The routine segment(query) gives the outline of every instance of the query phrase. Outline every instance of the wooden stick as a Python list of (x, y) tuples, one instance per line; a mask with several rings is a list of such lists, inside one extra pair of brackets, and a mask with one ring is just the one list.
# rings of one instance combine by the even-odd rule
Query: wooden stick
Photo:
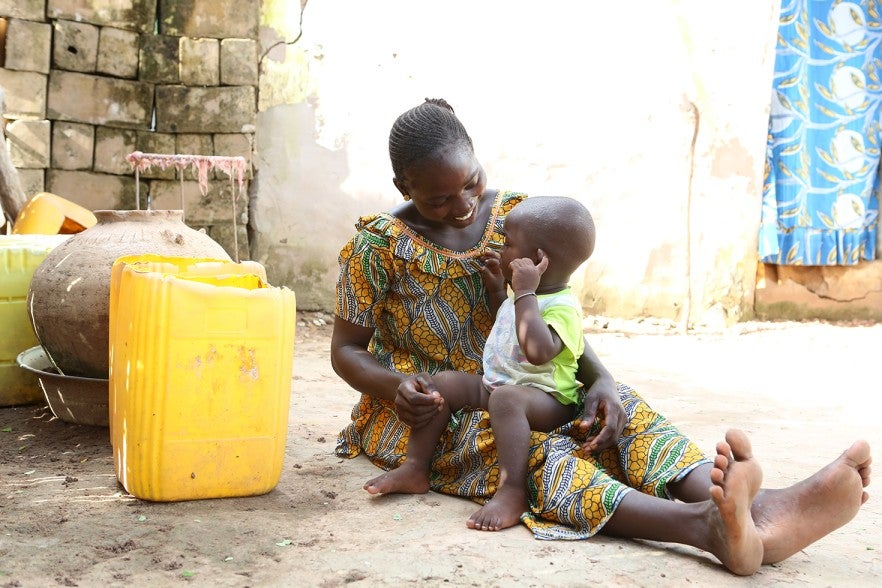
[[(5, 137), (5, 119), (0, 130), (0, 208), (7, 222), (11, 227), (19, 213), (26, 203), (28, 199), (22, 188), (16, 168), (12, 164), (9, 154)], [(3, 91), (0, 87), (0, 113), (4, 112), (5, 108)]]

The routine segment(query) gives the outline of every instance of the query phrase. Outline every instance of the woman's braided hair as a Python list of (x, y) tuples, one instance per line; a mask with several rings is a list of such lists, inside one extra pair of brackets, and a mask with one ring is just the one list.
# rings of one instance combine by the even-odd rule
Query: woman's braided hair
[(473, 149), (472, 141), (465, 128), (456, 116), (452, 107), (443, 99), (434, 99), (426, 98), (425, 102), (401, 114), (393, 124), (389, 138), (389, 154), (395, 178), (403, 179), (405, 170), (416, 162), (435, 155), (446, 148), (462, 144), (466, 144)]

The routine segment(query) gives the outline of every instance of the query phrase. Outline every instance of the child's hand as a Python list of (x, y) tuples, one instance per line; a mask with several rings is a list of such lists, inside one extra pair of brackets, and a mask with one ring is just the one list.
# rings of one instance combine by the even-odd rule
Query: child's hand
[(488, 292), (494, 293), (499, 292), (505, 293), (505, 281), (501, 269), (499, 252), (491, 250), (486, 250), (478, 258), (482, 264), (481, 269), (481, 273), (482, 279)]
[(541, 277), (547, 268), (549, 263), (548, 258), (542, 249), (537, 250), (538, 263), (534, 263), (532, 259), (526, 258), (519, 258), (512, 261), (510, 265), (512, 272), (511, 288), (517, 294), (528, 292), (536, 292), (540, 283)]

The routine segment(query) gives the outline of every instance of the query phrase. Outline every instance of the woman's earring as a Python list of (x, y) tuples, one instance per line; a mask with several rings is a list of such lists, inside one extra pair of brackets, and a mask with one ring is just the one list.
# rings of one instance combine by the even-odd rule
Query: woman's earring
[(406, 201), (410, 201), (411, 199), (410, 195), (408, 194), (403, 194), (403, 199)]

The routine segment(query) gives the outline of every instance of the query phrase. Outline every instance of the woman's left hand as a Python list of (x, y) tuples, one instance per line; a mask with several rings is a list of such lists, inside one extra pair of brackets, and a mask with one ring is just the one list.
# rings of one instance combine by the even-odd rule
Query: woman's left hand
[[(578, 360), (579, 366), (577, 377), (586, 386), (583, 415), (577, 424), (577, 432), (586, 437), (581, 445), (586, 452), (593, 453), (614, 446), (617, 442), (628, 421), (627, 415), (620, 399), (616, 382), (590, 346), (586, 338), (583, 354)], [(589, 436), (596, 419), (600, 421), (601, 427), (598, 433)]]
[(627, 416), (619, 397), (615, 382), (610, 385), (605, 379), (599, 379), (585, 392), (584, 408), (583, 415), (577, 425), (579, 431), (586, 436), (597, 418), (602, 426), (597, 434), (585, 437), (582, 447), (587, 453), (594, 453), (615, 445), (627, 423)]

